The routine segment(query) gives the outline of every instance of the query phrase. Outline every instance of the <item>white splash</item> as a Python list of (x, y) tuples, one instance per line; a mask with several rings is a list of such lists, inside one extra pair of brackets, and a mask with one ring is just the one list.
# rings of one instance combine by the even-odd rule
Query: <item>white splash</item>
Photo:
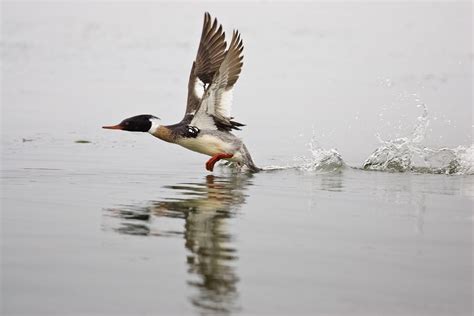
[(373, 152), (366, 160), (363, 165), (363, 169), (370, 170), (388, 171), (401, 172), (410, 171), (422, 173), (449, 174), (474, 174), (473, 161), (473, 146), (467, 147), (459, 146), (453, 149), (449, 148), (432, 149), (421, 145), (424, 139), (429, 125), (428, 112), (427, 108), (425, 104), (418, 104), (423, 111), (421, 116), (417, 118), (418, 122), (415, 126), (413, 133), (409, 136), (386, 141), (377, 136), (382, 145)]
[(296, 159), (299, 163), (296, 167), (301, 170), (308, 171), (315, 171), (334, 172), (343, 169), (346, 165), (337, 149), (324, 149), (319, 143), (316, 138), (315, 132), (313, 130), (313, 134), (308, 145), (311, 156), (309, 157), (300, 157)]
[(272, 171), (293, 169), (311, 172), (334, 172), (339, 171), (346, 167), (346, 165), (337, 149), (326, 149), (322, 148), (316, 138), (315, 131), (307, 145), (309, 149), (310, 156), (295, 157), (293, 162), (285, 165), (274, 165), (262, 167), (262, 170), (267, 171)]

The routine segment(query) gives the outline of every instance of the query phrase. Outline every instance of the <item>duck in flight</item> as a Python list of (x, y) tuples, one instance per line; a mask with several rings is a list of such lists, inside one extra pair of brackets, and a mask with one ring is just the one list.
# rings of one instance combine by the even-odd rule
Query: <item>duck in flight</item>
[(188, 86), (187, 106), (184, 118), (179, 123), (172, 125), (161, 125), (158, 117), (146, 114), (127, 118), (117, 125), (111, 126), (103, 126), (103, 128), (136, 132), (147, 132), (164, 141), (177, 144), (196, 152), (211, 156), (206, 163), (206, 169), (212, 172), (216, 162), (222, 159), (230, 161), (240, 167), (245, 166), (252, 172), (256, 172), (260, 170), (254, 163), (243, 141), (230, 132), (234, 130), (239, 130), (244, 125), (233, 120), (230, 113), (231, 109), (233, 88), (240, 74), (243, 63), (243, 43), (238, 31), (234, 31), (228, 49), (222, 26), (206, 12), (204, 18), (203, 28), (197, 55), (191, 70)]

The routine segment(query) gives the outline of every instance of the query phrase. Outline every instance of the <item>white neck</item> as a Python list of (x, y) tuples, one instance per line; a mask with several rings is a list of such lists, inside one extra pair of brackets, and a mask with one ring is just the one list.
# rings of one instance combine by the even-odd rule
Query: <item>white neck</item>
[(152, 124), (151, 128), (149, 129), (148, 133), (153, 134), (156, 132), (160, 125), (160, 120), (156, 118), (152, 118), (151, 120), (150, 118), (150, 121)]

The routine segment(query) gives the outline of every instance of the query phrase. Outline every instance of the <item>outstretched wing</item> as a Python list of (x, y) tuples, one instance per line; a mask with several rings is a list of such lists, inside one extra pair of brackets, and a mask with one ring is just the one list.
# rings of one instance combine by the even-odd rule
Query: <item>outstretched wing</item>
[(202, 33), (196, 58), (193, 63), (189, 79), (188, 88), (188, 93), (187, 106), (185, 115), (185, 119), (191, 119), (198, 109), (204, 94), (205, 86), (210, 84), (225, 57), (226, 44), (225, 39), (225, 34), (222, 29), (222, 25), (218, 23), (217, 19), (212, 19), (209, 13), (206, 12), (204, 18)]
[(216, 129), (229, 131), (233, 129), (237, 129), (244, 125), (232, 120), (231, 111), (233, 87), (237, 80), (241, 71), (243, 63), (243, 56), (241, 55), (244, 47), (238, 31), (234, 31), (229, 48), (225, 54), (225, 58), (214, 76), (210, 86), (206, 89), (199, 108), (191, 122), (192, 125), (202, 129)]

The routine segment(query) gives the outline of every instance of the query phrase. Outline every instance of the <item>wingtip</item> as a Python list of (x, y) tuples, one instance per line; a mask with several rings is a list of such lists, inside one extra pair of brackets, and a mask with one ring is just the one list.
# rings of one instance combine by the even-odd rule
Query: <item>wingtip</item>
[(214, 23), (218, 22), (216, 17), (213, 17), (207, 10), (205, 13), (205, 18), (211, 22)]
[(204, 15), (204, 25), (209, 24), (213, 25), (212, 24), (212, 18), (209, 12), (206, 11)]

